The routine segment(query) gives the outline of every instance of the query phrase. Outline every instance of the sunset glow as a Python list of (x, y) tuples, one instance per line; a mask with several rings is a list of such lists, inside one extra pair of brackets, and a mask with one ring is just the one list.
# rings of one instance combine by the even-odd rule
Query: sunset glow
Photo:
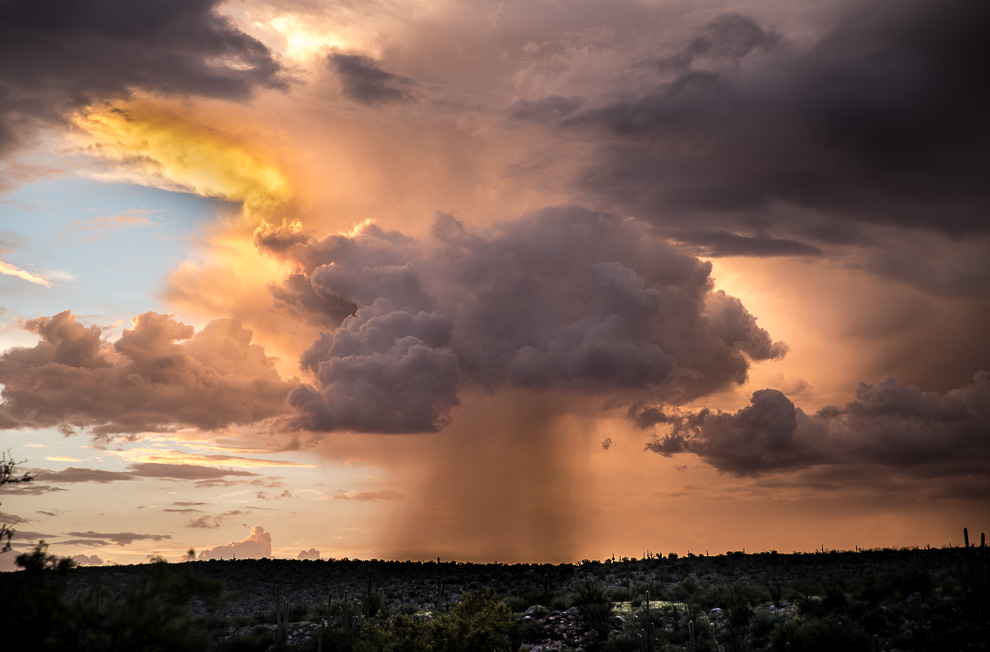
[(79, 0), (70, 22), (28, 2), (0, 8), (0, 445), (34, 481), (2, 488), (0, 520), (14, 526), (17, 552), (44, 538), (55, 553), (92, 563), (178, 561), (188, 550), (260, 545), (274, 556), (541, 562), (669, 552), (944, 545), (990, 524), (990, 227), (988, 98), (978, 67), (989, 5), (975, 0), (794, 3), (666, 0), (304, 2), (293, 0), (174, 1), (141, 8)]

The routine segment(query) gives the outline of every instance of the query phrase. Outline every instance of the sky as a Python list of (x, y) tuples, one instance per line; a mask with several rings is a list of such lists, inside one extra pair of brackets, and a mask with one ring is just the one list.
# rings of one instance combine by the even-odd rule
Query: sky
[[(179, 0), (141, 4), (108, 0), (13, 0), (0, 5), (0, 448), (35, 480), (0, 489), (0, 520), (14, 527), (17, 552), (44, 538), (52, 552), (88, 564), (231, 557), (430, 559), (519, 562), (562, 562), (667, 552), (794, 551), (959, 544), (963, 527), (985, 531), (990, 502), (990, 93), (983, 76), (990, 5), (982, 1), (590, 0)], [(0, 568), (12, 569), (15, 552), (0, 556)]]

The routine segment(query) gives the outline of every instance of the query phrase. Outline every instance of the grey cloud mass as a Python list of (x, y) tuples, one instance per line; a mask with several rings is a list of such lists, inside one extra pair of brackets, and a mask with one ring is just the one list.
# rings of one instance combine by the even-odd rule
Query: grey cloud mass
[(22, 2), (15, 1), (0, 2), (0, 152), (18, 141), (18, 133), (30, 128), (37, 119), (58, 119), (63, 113), (93, 101), (113, 97), (138, 89), (176, 96), (201, 96), (238, 99), (248, 97), (255, 88), (286, 88), (289, 80), (284, 68), (264, 44), (242, 32), (217, 11), (218, 0), (176, 0), (169, 2), (130, 2), (118, 0), (41, 0)]
[(978, 372), (972, 383), (940, 395), (901, 384), (889, 376), (877, 384), (860, 383), (855, 399), (840, 407), (826, 407), (811, 416), (795, 406), (783, 393), (770, 388), (753, 393), (750, 405), (732, 414), (707, 410), (685, 414), (652, 406), (636, 406), (630, 414), (643, 429), (662, 425), (663, 435), (656, 434), (646, 449), (666, 456), (692, 452), (722, 471), (738, 475), (757, 475), (774, 471), (805, 469), (814, 467), (874, 465), (923, 477), (990, 477), (990, 372)]
[(335, 71), (340, 79), (344, 95), (350, 99), (361, 104), (370, 106), (408, 101), (413, 97), (408, 89), (412, 81), (384, 70), (372, 59), (365, 56), (353, 54), (334, 53), (328, 56), (327, 61), (330, 68)]
[[(787, 348), (771, 339), (739, 301), (713, 289), (709, 265), (685, 255), (651, 233), (646, 224), (572, 206), (560, 206), (477, 230), (448, 215), (439, 216), (429, 239), (421, 241), (371, 225), (354, 237), (337, 235), (306, 241), (286, 236), (289, 227), (264, 227), (255, 238), (259, 247), (302, 266), (289, 283), (272, 289), (283, 300), (294, 290), (305, 294), (306, 300), (287, 301), (295, 311), (318, 298), (335, 307), (356, 305), (353, 314), (325, 321), (329, 330), (303, 354), (300, 363), (317, 381), (295, 388), (288, 401), (299, 413), (294, 425), (313, 430), (350, 430), (370, 432), (435, 432), (449, 423), (461, 386), (546, 388), (581, 393), (643, 393), (677, 403), (745, 381), (749, 361), (780, 357)], [(314, 305), (316, 319), (329, 313)]]
[(720, 228), (731, 228), (735, 219), (755, 214), (775, 217), (777, 228), (786, 228), (784, 206), (789, 205), (862, 221), (932, 229), (955, 234), (987, 231), (990, 196), (983, 178), (988, 167), (990, 94), (984, 83), (981, 62), (990, 58), (990, 48), (981, 28), (990, 18), (990, 6), (979, 0), (952, 0), (942, 3), (886, 1), (848, 4), (834, 25), (812, 44), (796, 43), (749, 18), (723, 14), (702, 27), (678, 52), (657, 56), (653, 83), (589, 99), (580, 110), (561, 122), (569, 129), (601, 130), (602, 144), (578, 177), (577, 186), (593, 196), (664, 224), (704, 221)]

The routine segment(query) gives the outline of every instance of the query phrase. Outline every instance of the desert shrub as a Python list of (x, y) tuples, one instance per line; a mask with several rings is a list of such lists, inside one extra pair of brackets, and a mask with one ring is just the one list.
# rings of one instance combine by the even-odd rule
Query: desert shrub
[(221, 639), (215, 643), (211, 649), (217, 652), (264, 652), (270, 648), (272, 644), (272, 635), (270, 631), (266, 629), (259, 630), (255, 629), (248, 632)]
[(692, 575), (685, 578), (672, 587), (672, 591), (675, 598), (681, 602), (695, 602), (698, 600), (699, 586), (697, 579)]
[(546, 635), (546, 628), (543, 622), (534, 618), (519, 621), (513, 633), (513, 639), (514, 647), (522, 643), (537, 643), (543, 640)]
[(641, 648), (639, 639), (628, 635), (621, 635), (609, 639), (604, 645), (603, 652), (639, 652)]
[(617, 587), (609, 591), (610, 600), (614, 602), (619, 602), (630, 601), (632, 597), (632, 590), (627, 587)]
[(823, 618), (801, 618), (777, 624), (772, 635), (773, 650), (785, 651), (786, 642), (790, 642), (792, 650), (803, 652), (832, 652), (839, 650), (850, 652), (869, 652), (872, 648), (872, 638), (850, 620), (831, 615)]
[(607, 591), (601, 583), (593, 579), (589, 579), (578, 586), (572, 600), (573, 605), (578, 607), (588, 626), (592, 630), (603, 640), (607, 637), (611, 626), (612, 605)]
[(473, 652), (479, 650), (498, 652), (510, 649), (511, 641), (510, 634), (513, 627), (512, 612), (504, 602), (500, 601), (493, 591), (489, 590), (483, 593), (473, 592), (464, 595), (449, 613), (444, 614), (436, 620), (437, 632), (437, 651), (442, 652)]
[(529, 601), (525, 597), (517, 595), (512, 595), (505, 598), (505, 602), (509, 608), (513, 613), (517, 613), (525, 611), (530, 606), (535, 603)]
[[(434, 634), (432, 622), (402, 614), (379, 622), (368, 622), (362, 631), (361, 639), (354, 647), (354, 652), (429, 652), (434, 649), (433, 644)], [(334, 646), (329, 649), (339, 649)]]

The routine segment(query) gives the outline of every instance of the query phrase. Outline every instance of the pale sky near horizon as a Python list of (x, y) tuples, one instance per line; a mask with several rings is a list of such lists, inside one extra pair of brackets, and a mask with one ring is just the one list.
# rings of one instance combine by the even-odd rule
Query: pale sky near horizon
[(158, 554), (175, 562), (191, 548), (209, 555), (544, 561), (667, 553), (945, 545), (990, 527), (990, 193), (990, 98), (980, 72), (990, 48), (982, 33), (990, 8), (978, 0), (849, 2), (620, 0), (417, 1), (189, 0), (160, 4), (43, 0), (0, 4), (0, 447), (36, 480), (0, 490), (0, 518), (16, 529), (16, 551), (44, 538), (53, 552), (89, 563), (136, 563)]

